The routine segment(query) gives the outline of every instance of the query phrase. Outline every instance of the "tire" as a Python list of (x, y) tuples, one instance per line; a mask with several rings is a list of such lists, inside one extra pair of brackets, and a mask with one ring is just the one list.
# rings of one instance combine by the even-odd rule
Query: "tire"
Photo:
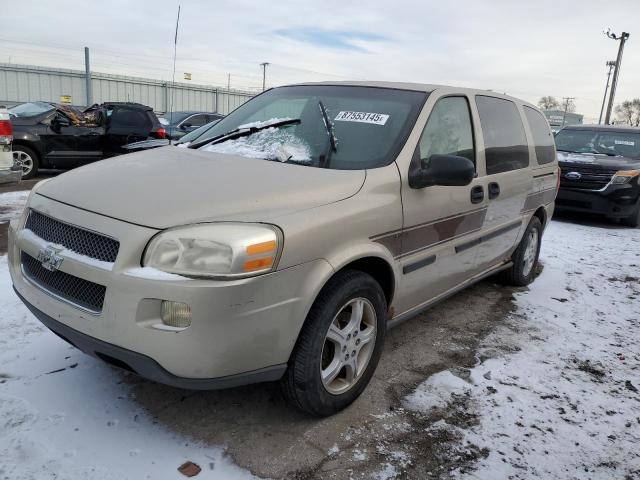
[(20, 145), (13, 145), (13, 150), (14, 162), (17, 161), (22, 163), (23, 169), (22, 179), (27, 180), (36, 176), (39, 168), (39, 157), (31, 148)]
[[(345, 408), (358, 398), (369, 382), (377, 366), (383, 348), (386, 330), (387, 303), (381, 287), (370, 275), (354, 270), (345, 270), (336, 274), (321, 291), (309, 312), (289, 361), (288, 368), (281, 381), (282, 392), (288, 402), (299, 409), (317, 417), (329, 416)], [(361, 321), (356, 320), (361, 310)], [(338, 375), (329, 375), (331, 371)]]
[(639, 204), (635, 211), (631, 216), (621, 219), (621, 223), (626, 226), (633, 227), (631, 228), (636, 228), (640, 226), (640, 204)]
[[(504, 283), (514, 286), (525, 286), (531, 283), (535, 277), (535, 273), (538, 262), (542, 236), (542, 224), (538, 218), (534, 216), (531, 220), (527, 227), (520, 243), (512, 256), (513, 265), (508, 269), (502, 272), (501, 276)], [(535, 247), (529, 245), (535, 237)]]

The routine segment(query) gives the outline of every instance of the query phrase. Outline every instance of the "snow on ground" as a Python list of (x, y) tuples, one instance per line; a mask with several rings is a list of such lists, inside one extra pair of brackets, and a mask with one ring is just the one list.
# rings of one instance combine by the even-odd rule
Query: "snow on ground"
[(515, 294), (516, 309), (508, 326), (491, 334), (484, 342), (476, 365), (463, 380), (449, 371), (433, 375), (405, 399), (406, 406), (422, 412), (441, 409), (448, 399), (449, 406), (466, 404), (466, 415), (478, 416), (475, 426), (451, 423), (445, 426), (462, 439), (462, 444), (485, 452), (471, 470), (463, 469), (453, 473), (459, 478), (488, 479), (516, 478), (569, 479), (640, 479), (640, 305), (640, 230), (584, 226), (553, 221), (545, 234), (541, 256), (544, 270), (529, 288)]
[(19, 216), (23, 209), (30, 191), (19, 191), (7, 192), (0, 194), (0, 223), (8, 222), (11, 218)]
[(222, 448), (206, 446), (175, 435), (155, 422), (136, 402), (123, 379), (126, 374), (78, 351), (45, 329), (28, 311), (12, 291), (6, 256), (0, 257), (0, 478), (13, 480), (32, 479), (96, 480), (185, 479), (176, 469), (186, 461), (194, 461), (203, 471), (195, 478), (232, 480), (253, 478), (250, 474), (238, 468), (225, 456)]

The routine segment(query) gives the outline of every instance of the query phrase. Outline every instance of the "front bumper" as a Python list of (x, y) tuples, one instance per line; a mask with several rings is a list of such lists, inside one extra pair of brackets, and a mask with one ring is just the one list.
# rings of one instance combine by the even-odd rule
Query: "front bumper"
[[(282, 374), (310, 306), (319, 289), (319, 282), (330, 275), (332, 268), (325, 260), (317, 260), (253, 278), (227, 281), (140, 278), (131, 274), (132, 269), (138, 268), (146, 242), (157, 232), (151, 229), (130, 224), (65, 205), (35, 194), (31, 199), (30, 207), (61, 221), (113, 236), (121, 242), (118, 257), (110, 270), (70, 257), (64, 259), (59, 271), (106, 286), (103, 310), (95, 315), (54, 297), (25, 277), (21, 267), (21, 250), (34, 257), (42, 246), (34, 243), (33, 237), (14, 230), (15, 224), (9, 229), (9, 262), (14, 288), (26, 304), (44, 324), (82, 350), (135, 371), (141, 375), (160, 382), (188, 388), (217, 388), (256, 381), (273, 380)], [(187, 303), (192, 309), (192, 325), (180, 332), (158, 329), (161, 299)], [(242, 374), (242, 380), (231, 378)]]
[(15, 166), (8, 169), (0, 169), (0, 185), (16, 184), (20, 182), (22, 177), (22, 170), (20, 166)]
[(637, 180), (632, 183), (617, 185), (610, 184), (602, 190), (588, 190), (565, 188), (560, 188), (556, 200), (556, 210), (563, 210), (595, 213), (605, 215), (610, 218), (624, 218), (634, 214), (640, 202), (640, 187), (636, 184)]

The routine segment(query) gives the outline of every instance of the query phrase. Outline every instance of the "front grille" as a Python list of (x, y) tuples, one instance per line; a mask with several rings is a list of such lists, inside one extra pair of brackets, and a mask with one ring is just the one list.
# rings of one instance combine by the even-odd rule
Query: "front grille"
[(105, 286), (88, 281), (60, 271), (51, 271), (44, 268), (39, 261), (26, 253), (22, 251), (21, 258), (23, 270), (26, 277), (41, 288), (49, 292), (62, 299), (94, 313), (99, 313), (102, 311), (106, 288)]
[[(575, 164), (561, 164), (561, 179), (560, 183), (561, 187), (592, 190), (599, 190), (605, 187), (611, 180), (617, 170), (603, 169), (591, 165)], [(576, 172), (582, 175), (580, 179), (574, 180), (565, 178), (565, 174), (571, 172)]]
[(51, 243), (58, 244), (75, 252), (96, 259), (107, 262), (114, 262), (117, 256), (119, 249), (119, 242), (103, 235), (61, 222), (34, 210), (30, 210), (25, 226), (25, 228), (31, 230), (39, 237)]

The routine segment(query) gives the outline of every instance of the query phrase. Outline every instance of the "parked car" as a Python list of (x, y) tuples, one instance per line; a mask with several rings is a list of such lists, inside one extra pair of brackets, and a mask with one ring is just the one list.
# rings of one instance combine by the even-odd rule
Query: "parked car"
[(283, 86), (263, 92), (228, 115), (188, 148), (167, 147), (135, 153), (78, 169), (37, 185), (21, 219), (10, 224), (10, 271), (17, 294), (45, 325), (79, 349), (152, 380), (183, 388), (212, 389), (280, 379), (286, 399), (312, 415), (331, 415), (353, 402), (369, 383), (382, 352), (386, 331), (476, 281), (499, 272), (510, 285), (525, 285), (534, 280), (544, 227), (552, 216), (559, 174), (552, 135), (542, 113), (530, 103), (488, 91), (403, 83), (342, 83)]
[(35, 176), (39, 168), (53, 168), (68, 169), (127, 152), (121, 148), (126, 144), (151, 138), (164, 138), (165, 131), (150, 107), (135, 103), (108, 102), (81, 110), (69, 106), (42, 102), (31, 102), (18, 105), (9, 109), (14, 131), (14, 140), (13, 151), (15, 160), (22, 166), (23, 178), (27, 179)]
[(14, 162), (12, 151), (13, 133), (9, 114), (5, 106), (0, 105), (0, 186), (19, 182), (21, 178), (21, 170)]
[(613, 220), (618, 220), (629, 226), (636, 227), (640, 226), (640, 128), (600, 125), (582, 125), (563, 128), (555, 137), (558, 153), (558, 161), (562, 171), (560, 187), (557, 200), (557, 209), (602, 214)]
[(123, 146), (124, 149), (131, 153), (170, 145), (185, 146), (198, 139), (213, 127), (219, 120), (214, 120), (186, 134), (177, 140), (161, 139), (154, 139), (141, 141), (128, 144)]
[(225, 116), (217, 113), (194, 111), (169, 112), (158, 119), (165, 128), (167, 132), (167, 136), (172, 140), (176, 140), (202, 126), (213, 121), (219, 120)]

